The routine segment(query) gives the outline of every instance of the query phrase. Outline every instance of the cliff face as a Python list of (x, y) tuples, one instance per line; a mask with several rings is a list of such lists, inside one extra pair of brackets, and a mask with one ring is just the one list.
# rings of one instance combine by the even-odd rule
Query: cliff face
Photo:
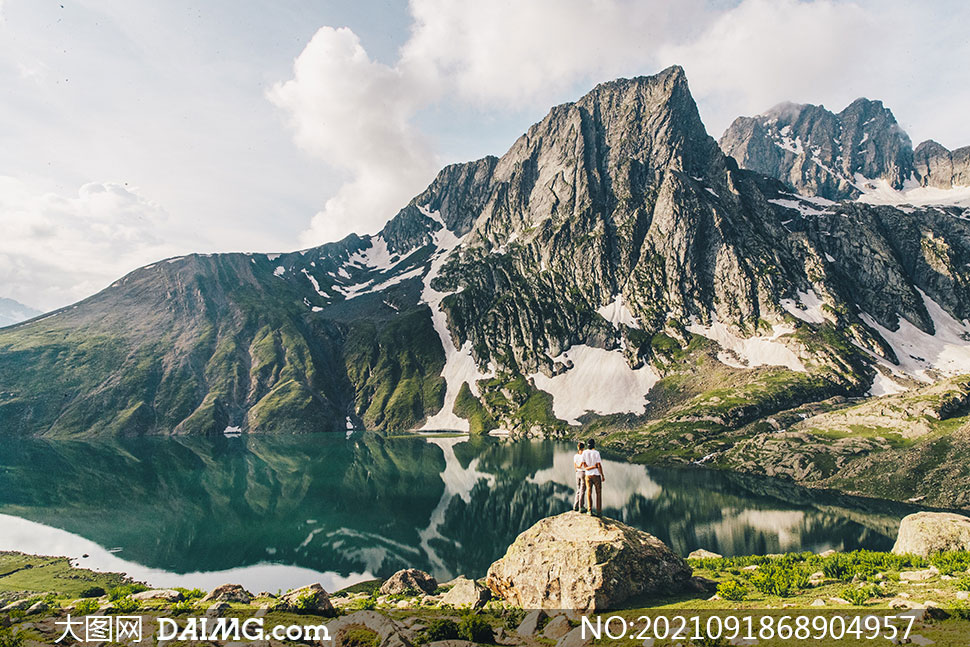
[[(731, 411), (690, 414), (741, 421), (800, 402), (867, 391), (879, 366), (887, 380), (935, 379), (961, 368), (939, 344), (959, 347), (970, 312), (970, 226), (957, 208), (897, 209), (824, 199), (856, 195), (856, 175), (901, 185), (915, 162), (908, 139), (880, 103), (858, 100), (837, 116), (814, 106), (786, 106), (760, 118), (738, 120), (719, 145), (705, 132), (682, 69), (674, 67), (653, 76), (604, 83), (576, 102), (556, 107), (501, 156), (448, 167), (374, 236), (357, 236), (292, 254), (187, 256), (144, 267), (76, 306), (0, 332), (0, 429), (15, 434), (200, 433), (236, 428), (256, 432), (429, 427), (486, 429), (499, 425), (521, 432), (562, 431), (568, 424), (609, 414), (652, 415), (650, 407), (703, 395), (685, 388), (683, 375), (695, 371), (726, 379), (715, 402)], [(771, 388), (754, 389), (766, 370)]]

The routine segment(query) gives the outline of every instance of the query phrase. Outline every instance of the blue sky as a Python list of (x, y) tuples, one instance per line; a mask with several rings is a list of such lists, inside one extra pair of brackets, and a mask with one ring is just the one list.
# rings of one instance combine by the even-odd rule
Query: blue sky
[(335, 239), (352, 232), (372, 232), (429, 182), (443, 164), (502, 152), (552, 105), (579, 97), (599, 80), (655, 72), (674, 62), (684, 65), (708, 130), (717, 137), (736, 115), (756, 114), (783, 100), (819, 103), (837, 111), (858, 96), (883, 99), (917, 143), (931, 137), (952, 148), (970, 144), (970, 71), (969, 3), (957, 2), (782, 0), (635, 2), (628, 0), (413, 0), (409, 2), (165, 0), (0, 0), (0, 294), (43, 309), (64, 305), (99, 290), (121, 274), (162, 257), (190, 252), (291, 250)]

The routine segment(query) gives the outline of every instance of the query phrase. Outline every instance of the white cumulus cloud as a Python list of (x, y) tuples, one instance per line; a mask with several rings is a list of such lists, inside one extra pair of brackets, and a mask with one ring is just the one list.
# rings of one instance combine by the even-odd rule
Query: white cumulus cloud
[(426, 140), (412, 126), (410, 118), (423, 103), (420, 97), (420, 84), (400, 70), (371, 60), (352, 30), (322, 27), (295, 61), (293, 79), (275, 85), (269, 92), (270, 100), (285, 111), (297, 145), (348, 174), (349, 179), (314, 218), (302, 241), (309, 245), (331, 240), (354, 231), (372, 231), (380, 226), (432, 179), (435, 168), (434, 158)]

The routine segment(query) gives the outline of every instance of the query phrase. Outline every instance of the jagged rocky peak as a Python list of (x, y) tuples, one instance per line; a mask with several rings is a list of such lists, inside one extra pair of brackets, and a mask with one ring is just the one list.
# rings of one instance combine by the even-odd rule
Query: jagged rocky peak
[(783, 103), (758, 116), (738, 118), (724, 133), (719, 143), (725, 153), (735, 158), (742, 167), (774, 177), (792, 186), (799, 192), (836, 200), (856, 198), (864, 191), (866, 180), (884, 180), (894, 189), (901, 189), (913, 171), (913, 153), (910, 139), (899, 126), (891, 111), (880, 102), (859, 98), (836, 115), (819, 105)]
[(949, 189), (958, 186), (970, 186), (970, 145), (951, 151), (934, 140), (927, 140), (920, 144), (914, 152), (914, 165), (916, 173), (921, 185), (945, 189)]

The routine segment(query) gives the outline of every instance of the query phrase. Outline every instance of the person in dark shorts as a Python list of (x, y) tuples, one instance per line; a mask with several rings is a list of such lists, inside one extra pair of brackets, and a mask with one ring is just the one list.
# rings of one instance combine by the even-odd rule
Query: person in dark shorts
[(582, 512), (586, 497), (585, 465), (583, 462), (583, 454), (586, 444), (580, 441), (577, 445), (577, 452), (574, 456), (574, 462), (576, 481), (576, 492), (574, 502), (573, 510)]

